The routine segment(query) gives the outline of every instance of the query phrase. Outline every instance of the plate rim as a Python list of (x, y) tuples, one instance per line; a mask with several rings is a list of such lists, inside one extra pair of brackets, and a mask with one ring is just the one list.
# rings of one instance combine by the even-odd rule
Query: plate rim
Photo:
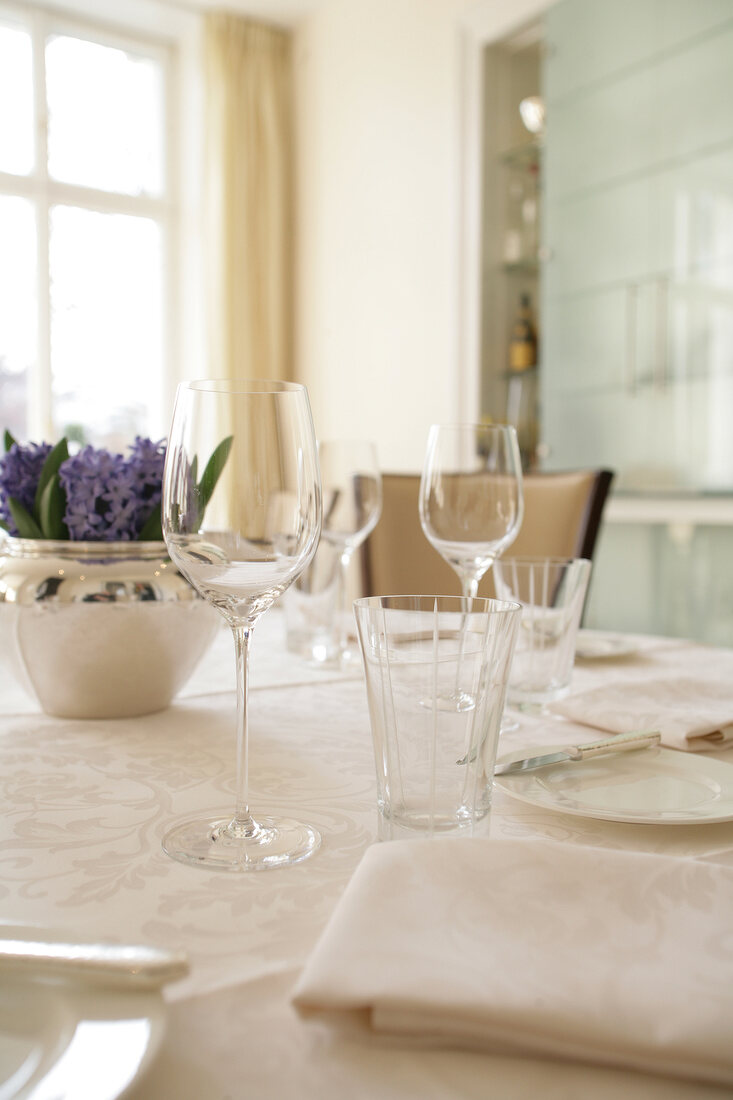
[[(135, 1005), (134, 1018), (146, 1021), (149, 1025), (147, 1040), (131, 1069), (130, 1077), (107, 1094), (109, 1100), (118, 1100), (126, 1096), (149, 1068), (162, 1043), (166, 1027), (167, 1008), (160, 988), (124, 990), (108, 986), (97, 987), (78, 981), (63, 981), (58, 983), (36, 982), (29, 974), (8, 976), (8, 989), (19, 983), (25, 994), (32, 996), (35, 989), (41, 997), (50, 998), (58, 1009), (52, 1036), (44, 1036), (40, 1030), (37, 1039), (33, 1027), (28, 1031), (29, 1042), (38, 1044), (32, 1049), (40, 1049), (40, 1055), (29, 1076), (22, 1078), (14, 1091), (4, 1091), (25, 1063), (0, 1068), (0, 1095), (5, 1100), (17, 1100), (34, 1095), (36, 1089), (63, 1059), (80, 1024), (98, 1021), (99, 997), (103, 998), (104, 1008), (110, 1012), (106, 1022), (112, 1025), (130, 1020), (130, 1005)], [(128, 1007), (119, 1009), (119, 1018), (114, 1017), (115, 1002)], [(36, 1027), (43, 1017), (35, 1013)]]
[[(709, 825), (733, 821), (733, 765), (710, 755), (705, 762), (713, 765), (713, 773), (719, 768), (730, 770), (730, 810), (722, 814), (699, 816), (663, 816), (653, 817), (627, 812), (568, 806), (555, 802), (550, 798), (537, 798), (526, 792), (513, 789), (512, 782), (527, 777), (532, 773), (518, 773), (514, 775), (494, 775), (493, 784), (511, 797), (530, 805), (553, 812), (599, 820), (641, 825)], [(683, 769), (704, 763), (705, 755), (673, 749), (663, 746), (659, 746), (645, 751), (645, 755), (657, 757), (663, 753), (666, 760), (675, 760)], [(564, 745), (533, 745), (507, 753), (496, 759), (496, 764), (508, 763), (531, 754), (559, 752), (568, 746)], [(596, 758), (594, 762), (598, 763), (603, 759), (612, 764), (620, 758), (616, 755), (610, 754), (604, 758)]]
[[(585, 632), (581, 630), (577, 635), (575, 653), (576, 658), (583, 660), (606, 660), (635, 655), (639, 652), (639, 645), (624, 635), (619, 633), (600, 631), (589, 631)], [(595, 653), (582, 651), (582, 644), (592, 640), (615, 644), (609, 652)]]

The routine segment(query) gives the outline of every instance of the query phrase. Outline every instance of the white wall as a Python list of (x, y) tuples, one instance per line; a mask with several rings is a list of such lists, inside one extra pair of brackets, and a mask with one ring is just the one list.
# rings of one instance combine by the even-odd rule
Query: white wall
[(419, 470), (430, 423), (475, 416), (478, 408), (477, 330), (479, 273), (476, 175), (479, 143), (476, 70), (481, 42), (505, 33), (546, 6), (542, 0), (324, 0), (298, 26), (295, 39), (298, 148), (298, 247), (296, 353), (298, 377), (308, 385), (319, 437), (368, 437), (376, 440), (383, 470)]

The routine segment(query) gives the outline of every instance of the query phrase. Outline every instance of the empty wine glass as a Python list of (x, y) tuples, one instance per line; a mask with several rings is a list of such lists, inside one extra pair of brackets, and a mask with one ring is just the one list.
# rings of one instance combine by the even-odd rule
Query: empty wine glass
[(245, 872), (293, 863), (308, 857), (321, 843), (316, 829), (287, 818), (251, 816), (248, 800), (248, 659), (252, 631), (259, 617), (305, 568), (318, 545), (321, 517), (321, 493), (316, 444), (307, 392), (303, 386), (282, 382), (225, 380), (182, 383), (178, 388), (164, 471), (163, 530), (171, 559), (196, 589), (221, 612), (233, 631), (237, 670), (237, 739), (236, 800), (233, 812), (209, 815), (181, 822), (166, 834), (162, 847), (176, 860), (208, 868)]
[[(459, 424), (455, 425), (434, 425), (430, 430), (420, 487), (419, 506), (421, 525), (428, 540), (458, 575), (466, 602), (477, 596), (480, 581), (495, 561), (515, 539), (520, 529), (523, 516), (523, 490), (521, 460), (515, 428), (503, 425)], [(447, 709), (464, 710), (474, 705), (474, 699), (456, 687), (455, 696), (443, 702)]]
[(322, 539), (334, 547), (340, 558), (340, 577), (341, 589), (337, 603), (338, 639), (339, 660), (346, 664), (351, 658), (358, 659), (358, 652), (349, 649), (347, 627), (350, 616), (346, 613), (348, 574), (349, 564), (355, 551), (365, 540), (378, 522), (382, 505), (382, 485), (375, 447), (371, 442), (348, 440), (321, 440), (318, 447), (323, 496)]

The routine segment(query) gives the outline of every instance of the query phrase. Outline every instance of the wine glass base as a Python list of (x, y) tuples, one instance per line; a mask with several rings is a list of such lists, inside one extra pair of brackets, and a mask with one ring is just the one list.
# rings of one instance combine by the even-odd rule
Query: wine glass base
[(245, 872), (271, 869), (300, 862), (314, 853), (321, 844), (320, 834), (311, 826), (286, 818), (259, 818), (251, 836), (235, 835), (229, 831), (231, 819), (231, 815), (224, 817), (212, 817), (188, 819), (175, 825), (163, 838), (163, 849), (172, 858), (180, 862), (210, 870), (224, 870), (234, 872)]

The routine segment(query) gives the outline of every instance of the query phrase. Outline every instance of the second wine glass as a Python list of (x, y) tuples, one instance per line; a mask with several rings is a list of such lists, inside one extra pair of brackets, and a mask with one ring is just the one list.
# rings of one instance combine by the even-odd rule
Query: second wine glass
[(515, 539), (520, 529), (524, 511), (521, 460), (515, 428), (503, 425), (460, 424), (456, 425), (434, 425), (430, 430), (419, 495), (420, 521), (427, 539), (459, 576), (463, 597), (475, 597), (481, 580), (493, 563)]
[[(458, 575), (467, 611), (471, 600), (477, 596), (479, 584), (494, 562), (517, 537), (523, 518), (523, 490), (521, 460), (515, 428), (503, 425), (460, 424), (456, 425), (434, 425), (430, 430), (419, 495), (420, 522), (427, 539)], [(440, 701), (441, 709), (461, 711), (473, 708), (476, 700), (456, 683), (454, 693)]]
[(371, 442), (356, 440), (324, 440), (319, 442), (318, 450), (323, 494), (323, 517), (321, 538), (335, 549), (340, 559), (340, 591), (337, 603), (338, 654), (340, 663), (348, 663), (351, 658), (359, 659), (355, 649), (353, 655), (349, 646), (347, 606), (348, 570), (354, 552), (365, 540), (378, 522), (382, 506), (382, 485), (375, 447)]

